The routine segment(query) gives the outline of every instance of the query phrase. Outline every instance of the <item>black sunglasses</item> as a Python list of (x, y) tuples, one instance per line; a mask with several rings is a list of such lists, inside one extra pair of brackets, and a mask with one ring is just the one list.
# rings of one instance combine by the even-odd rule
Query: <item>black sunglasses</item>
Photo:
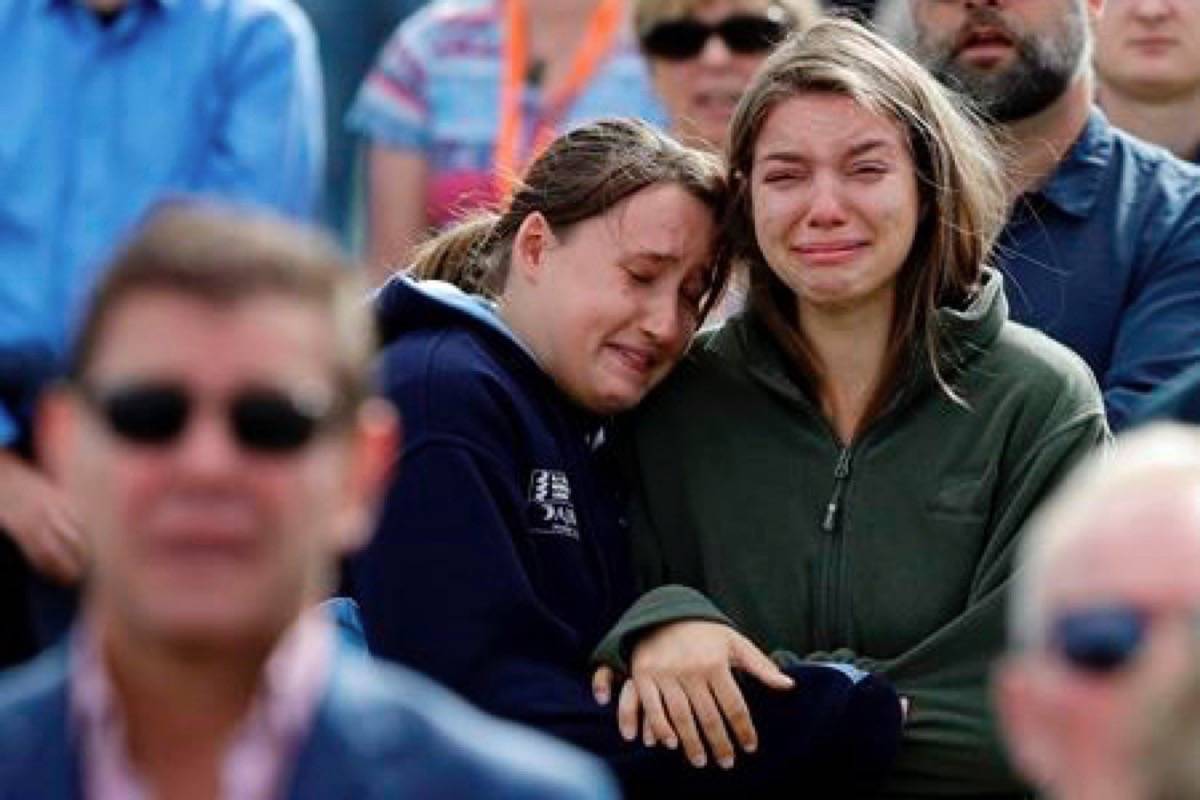
[[(238, 445), (245, 450), (265, 454), (287, 454), (300, 450), (321, 430), (331, 425), (343, 416), (342, 409), (333, 399), (318, 395), (292, 394), (276, 389), (254, 387), (241, 390), (227, 401), (226, 412), (229, 429)], [(111, 432), (131, 443), (152, 446), (165, 446), (174, 442), (186, 428), (195, 400), (185, 387), (171, 382), (145, 382), (102, 388), (82, 384), (78, 387), (81, 397), (103, 418)]]
[(729, 16), (716, 25), (709, 25), (691, 18), (685, 18), (661, 22), (649, 29), (641, 38), (642, 48), (652, 56), (668, 60), (681, 61), (696, 57), (703, 49), (711, 36), (717, 35), (731, 52), (744, 55), (765, 53), (785, 38), (790, 28), (780, 14), (773, 8), (765, 15), (740, 14)]
[(1115, 672), (1131, 662), (1137, 655), (1146, 640), (1151, 623), (1151, 616), (1143, 610), (1128, 606), (1114, 605), (1067, 612), (1053, 621), (1050, 631), (1050, 648), (1073, 667), (1084, 672), (1100, 675)]

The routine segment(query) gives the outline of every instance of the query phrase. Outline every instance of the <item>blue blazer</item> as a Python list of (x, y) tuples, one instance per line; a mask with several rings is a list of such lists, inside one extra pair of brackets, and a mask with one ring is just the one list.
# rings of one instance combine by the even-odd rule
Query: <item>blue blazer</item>
[[(285, 796), (289, 800), (381, 800), (385, 798), (614, 798), (619, 796), (601, 762), (540, 734), (482, 714), (437, 685), (405, 669), (377, 662), (344, 649), (335, 658), (331, 679), (307, 741), (302, 747)], [(0, 678), (0, 800), (82, 800), (79, 752), (68, 725), (67, 647), (60, 646)]]

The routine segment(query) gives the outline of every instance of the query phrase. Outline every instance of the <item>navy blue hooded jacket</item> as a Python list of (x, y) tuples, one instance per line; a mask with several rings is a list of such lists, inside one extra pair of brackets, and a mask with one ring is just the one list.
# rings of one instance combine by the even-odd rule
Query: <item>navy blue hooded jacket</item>
[(678, 753), (626, 743), (618, 735), (614, 709), (598, 706), (590, 691), (591, 651), (635, 597), (622, 493), (599, 440), (603, 421), (572, 404), (486, 304), (447, 285), (395, 278), (378, 293), (377, 308), (384, 344), (380, 364), (383, 388), (402, 414), (406, 443), (371, 543), (350, 565), (349, 582), (362, 610), (370, 651), (428, 673), (491, 712), (533, 725), (606, 757), (630, 791), (664, 785), (676, 789), (702, 775), (705, 788), (724, 791), (788, 774), (802, 774), (809, 788), (821, 772), (876, 774), (889, 762), (898, 738), (899, 713), (894, 691), (879, 678), (812, 664), (793, 668), (797, 689), (775, 694), (745, 682), (760, 737), (760, 752), (727, 778), (694, 771)]

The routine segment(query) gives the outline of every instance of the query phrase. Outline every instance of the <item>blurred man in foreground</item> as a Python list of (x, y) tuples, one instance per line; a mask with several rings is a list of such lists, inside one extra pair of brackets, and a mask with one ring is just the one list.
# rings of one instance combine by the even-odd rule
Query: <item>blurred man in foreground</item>
[(382, 478), (396, 450), (395, 419), (369, 392), (372, 329), (351, 271), (325, 242), (282, 222), (178, 206), (158, 212), (117, 260), (85, 321), (65, 385), (48, 396), (37, 425), (49, 473), (80, 511), (91, 559), (81, 618), (68, 642), (0, 681), (0, 798), (196, 798), (605, 797), (609, 784), (600, 768), (562, 746), (483, 717), (411, 673), (375, 665), (361, 654), (340, 651), (330, 620), (313, 606), (330, 590), (339, 556), (362, 543)]

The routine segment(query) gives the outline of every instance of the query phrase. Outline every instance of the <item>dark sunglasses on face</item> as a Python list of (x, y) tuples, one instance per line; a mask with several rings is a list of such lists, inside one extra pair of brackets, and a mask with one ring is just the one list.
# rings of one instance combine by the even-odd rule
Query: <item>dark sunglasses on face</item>
[[(240, 447), (249, 452), (280, 455), (299, 451), (320, 431), (338, 421), (342, 410), (333, 398), (315, 394), (293, 394), (276, 389), (255, 387), (241, 390), (225, 402), (225, 412), (230, 431)], [(81, 385), (79, 390), (86, 403), (98, 413), (112, 433), (128, 442), (145, 446), (166, 446), (175, 442), (184, 432), (197, 401), (184, 386), (168, 382), (134, 383), (104, 388)]]
[(1066, 663), (1078, 670), (1097, 675), (1114, 673), (1133, 661), (1145, 643), (1152, 621), (1151, 615), (1138, 608), (1116, 605), (1071, 611), (1055, 619), (1050, 629), (1050, 646)]
[(691, 18), (686, 18), (660, 22), (647, 31), (640, 39), (644, 50), (652, 56), (668, 60), (681, 61), (693, 58), (700, 54), (711, 36), (718, 35), (731, 53), (746, 55), (765, 53), (787, 36), (789, 28), (780, 14), (757, 15), (737, 14), (728, 17), (715, 25), (709, 25)]

